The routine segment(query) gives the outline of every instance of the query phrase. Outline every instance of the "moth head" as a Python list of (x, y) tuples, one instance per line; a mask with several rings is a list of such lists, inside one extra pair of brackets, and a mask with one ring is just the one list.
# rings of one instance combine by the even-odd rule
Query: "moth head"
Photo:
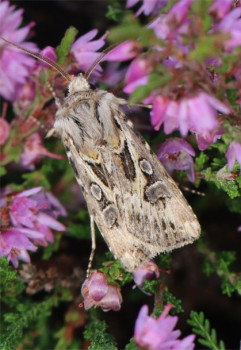
[(72, 94), (76, 92), (82, 91), (86, 91), (90, 89), (90, 86), (86, 78), (80, 73), (77, 77), (73, 76), (69, 84), (68, 88), (69, 94)]

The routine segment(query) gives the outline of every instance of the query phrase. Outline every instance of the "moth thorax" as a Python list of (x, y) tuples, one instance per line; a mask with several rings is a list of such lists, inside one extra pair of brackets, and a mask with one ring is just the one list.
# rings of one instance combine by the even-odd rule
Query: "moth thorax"
[(69, 94), (72, 94), (76, 92), (82, 91), (86, 91), (90, 89), (90, 87), (88, 81), (80, 74), (79, 76), (75, 77), (74, 76), (68, 86)]

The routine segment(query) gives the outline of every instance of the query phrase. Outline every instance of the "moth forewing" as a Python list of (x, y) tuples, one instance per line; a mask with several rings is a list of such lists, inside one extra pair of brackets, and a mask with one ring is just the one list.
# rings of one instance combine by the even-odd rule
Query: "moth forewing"
[(73, 78), (69, 85), (69, 93), (63, 104), (58, 110), (54, 127), (56, 131), (61, 137), (76, 177), (85, 197), (89, 211), (110, 249), (126, 270), (131, 271), (144, 264), (158, 253), (169, 251), (193, 242), (200, 234), (200, 226), (195, 215), (176, 184), (167, 173), (155, 154), (151, 151), (149, 146), (135, 131), (132, 125), (126, 118), (120, 106), (121, 100), (110, 93), (100, 90), (92, 90), (83, 76)]

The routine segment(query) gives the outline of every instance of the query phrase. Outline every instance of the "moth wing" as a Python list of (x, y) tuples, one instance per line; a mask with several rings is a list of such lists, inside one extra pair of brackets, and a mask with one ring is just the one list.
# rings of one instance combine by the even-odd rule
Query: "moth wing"
[[(116, 259), (119, 259), (126, 270), (131, 271), (140, 266), (159, 253), (172, 250), (194, 241), (200, 235), (200, 227), (195, 215), (175, 183), (165, 170), (158, 159), (151, 151), (148, 145), (141, 137), (137, 136), (132, 126), (122, 118), (122, 112), (118, 107), (114, 108), (117, 113), (108, 118), (107, 105), (103, 103), (106, 112), (100, 115), (108, 119), (102, 130), (104, 131), (111, 125), (114, 132), (109, 133), (104, 147), (97, 148), (94, 143), (94, 138), (83, 138), (82, 150), (76, 142), (80, 139), (74, 133), (79, 131), (72, 126), (74, 119), (63, 118), (60, 125), (64, 131), (62, 135), (68, 157), (87, 202), (88, 208), (106, 242)], [(118, 148), (118, 140), (122, 140), (122, 144)], [(78, 110), (78, 119), (83, 115)], [(116, 147), (107, 144), (110, 140)], [(98, 131), (97, 125), (93, 130)], [(66, 133), (73, 128), (73, 132)]]
[[(198, 221), (192, 209), (184, 197), (182, 193), (174, 181), (167, 173), (163, 166), (142, 137), (137, 135), (132, 126), (121, 118), (115, 117), (116, 122), (123, 133), (126, 143), (123, 150), (122, 155), (113, 154), (111, 167), (112, 171), (112, 181), (114, 181), (113, 192), (114, 200), (120, 214), (122, 225), (120, 229), (123, 230), (125, 239), (129, 248), (128, 253), (117, 257), (129, 271), (144, 263), (159, 253), (169, 251), (191, 243), (199, 237), (201, 229)], [(108, 164), (106, 158), (104, 163)], [(131, 258), (128, 256), (131, 252)], [(119, 255), (118, 252), (114, 255)]]

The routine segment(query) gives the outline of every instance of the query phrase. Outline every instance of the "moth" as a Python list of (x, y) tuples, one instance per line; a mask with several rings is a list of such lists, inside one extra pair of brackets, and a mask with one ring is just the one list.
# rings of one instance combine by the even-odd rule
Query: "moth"
[[(95, 247), (95, 224), (97, 225), (110, 250), (126, 270), (130, 272), (143, 265), (160, 253), (167, 252), (191, 243), (200, 236), (200, 226), (196, 216), (174, 181), (168, 174), (146, 141), (138, 134), (133, 125), (127, 118), (121, 107), (126, 101), (103, 90), (93, 90), (90, 86), (86, 77), (81, 74), (75, 77), (67, 75), (57, 66), (58, 71), (69, 81), (68, 94), (64, 101), (58, 105), (54, 126), (54, 131), (62, 140), (69, 161), (73, 169), (77, 181), (86, 200), (91, 222), (92, 250), (90, 260), (90, 265)], [(56, 68), (54, 63), (36, 54), (23, 50), (43, 60)]]

